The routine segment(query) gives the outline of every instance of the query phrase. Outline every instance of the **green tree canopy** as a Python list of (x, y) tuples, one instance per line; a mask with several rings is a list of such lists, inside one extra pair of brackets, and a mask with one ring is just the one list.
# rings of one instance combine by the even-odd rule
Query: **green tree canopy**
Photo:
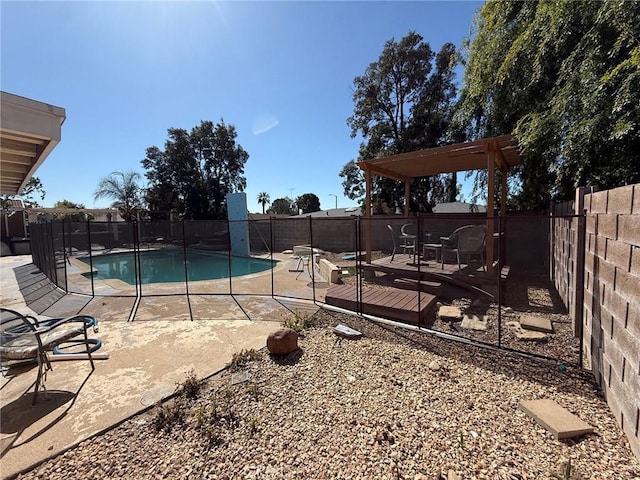
[(310, 213), (320, 211), (320, 201), (316, 194), (310, 193), (306, 193), (297, 197), (295, 201), (295, 204), (298, 210), (302, 210), (302, 213)]
[(264, 215), (265, 211), (265, 206), (270, 203), (270, 197), (268, 193), (266, 192), (262, 192), (258, 194), (257, 199), (258, 203), (262, 205), (262, 212)]
[[(379, 59), (368, 66), (364, 74), (354, 79), (354, 113), (347, 121), (351, 129), (352, 138), (359, 134), (363, 137), (358, 160), (363, 160), (443, 145), (456, 140), (451, 133), (451, 122), (456, 88), (454, 82), (454, 69), (457, 59), (454, 44), (446, 43), (436, 55), (420, 34), (410, 32), (398, 42), (393, 39), (386, 42)], [(456, 196), (456, 178), (450, 174), (414, 179), (411, 190), (411, 210), (429, 211), (436, 202)], [(386, 205), (392, 210), (403, 205), (404, 187), (399, 181), (374, 176), (372, 190), (373, 205)], [(345, 195), (354, 200), (361, 200), (365, 192), (362, 174), (353, 160), (345, 165), (340, 173)]]
[[(640, 14), (640, 2), (606, 1), (608, 2), (572, 1), (487, 2), (479, 11), (475, 19), (475, 35), (466, 48), (466, 68), (459, 112), (460, 121), (467, 126), (470, 137), (477, 138), (514, 133), (519, 140), (525, 162), (517, 171), (517, 203), (523, 208), (546, 208), (551, 199), (572, 199), (575, 187), (588, 185), (604, 189), (640, 181), (640, 163), (637, 159), (640, 148)], [(485, 175), (478, 175), (475, 192), (484, 190)]]
[(143, 208), (142, 193), (142, 189), (138, 183), (141, 179), (141, 175), (134, 171), (116, 171), (101, 179), (94, 193), (94, 199), (106, 198), (113, 200), (112, 207), (117, 208), (121, 216), (125, 221), (130, 222), (135, 220), (137, 213)]
[(183, 129), (175, 128), (168, 129), (168, 137), (163, 151), (154, 145), (146, 150), (146, 158), (141, 161), (150, 184), (145, 197), (151, 210), (172, 211), (187, 219), (208, 219), (223, 218), (226, 214), (226, 194), (245, 191), (246, 183), (244, 167), (249, 155), (236, 141), (237, 134), (234, 125), (226, 125), (222, 119), (217, 125), (210, 121), (203, 121), (189, 132)]
[(0, 208), (2, 212), (7, 214), (12, 212), (13, 208), (9, 200), (16, 199), (21, 199), (26, 207), (41, 207), (36, 198), (38, 196), (40, 200), (44, 200), (46, 192), (45, 192), (41, 181), (38, 177), (32, 176), (25, 186), (25, 187), (20, 195), (2, 195), (0, 198)]
[(266, 212), (270, 214), (291, 215), (295, 215), (296, 213), (295, 205), (292, 199), (288, 197), (280, 198), (273, 201), (270, 207)]
[[(88, 215), (84, 212), (72, 212), (68, 213), (55, 213), (52, 217), (56, 220), (62, 220), (78, 222), (83, 221), (90, 220), (94, 219), (92, 215)], [(62, 209), (72, 209), (76, 210), (81, 209), (86, 209), (85, 205), (81, 203), (77, 203), (64, 199), (65, 200), (58, 201), (54, 203), (53, 208)]]

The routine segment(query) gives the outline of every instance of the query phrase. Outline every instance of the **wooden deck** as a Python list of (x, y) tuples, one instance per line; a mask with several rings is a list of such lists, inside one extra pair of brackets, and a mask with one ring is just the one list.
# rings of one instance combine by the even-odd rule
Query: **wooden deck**
[[(399, 278), (416, 280), (418, 279), (450, 284), (476, 291), (476, 293), (486, 292), (488, 297), (493, 297), (497, 292), (499, 282), (497, 274), (492, 275), (484, 271), (479, 263), (462, 264), (460, 270), (457, 264), (445, 263), (443, 269), (440, 263), (433, 260), (426, 261), (421, 258), (419, 264), (413, 262), (413, 255), (397, 254), (392, 262), (390, 256), (375, 260), (370, 263), (363, 263), (359, 265), (363, 271), (380, 272), (392, 275)], [(509, 267), (505, 265), (502, 269), (501, 281), (504, 285), (509, 273)]]
[[(415, 324), (422, 323), (426, 320), (427, 314), (436, 301), (436, 297), (430, 294), (411, 291), (387, 287), (362, 287), (362, 313)], [(329, 288), (324, 299), (327, 304), (353, 311), (358, 310), (356, 285), (336, 285)]]

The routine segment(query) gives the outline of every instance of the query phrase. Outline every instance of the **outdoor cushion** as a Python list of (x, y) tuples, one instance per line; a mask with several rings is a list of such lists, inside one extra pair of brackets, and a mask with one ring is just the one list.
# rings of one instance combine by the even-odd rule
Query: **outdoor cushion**
[[(30, 358), (36, 358), (39, 346), (35, 334), (32, 332), (12, 336), (6, 334), (1, 336), (0, 352), (0, 356), (10, 360), (20, 360)], [(49, 331), (44, 332), (40, 336), (44, 349), (49, 350), (71, 338), (83, 333), (85, 326), (70, 326), (59, 327)]]

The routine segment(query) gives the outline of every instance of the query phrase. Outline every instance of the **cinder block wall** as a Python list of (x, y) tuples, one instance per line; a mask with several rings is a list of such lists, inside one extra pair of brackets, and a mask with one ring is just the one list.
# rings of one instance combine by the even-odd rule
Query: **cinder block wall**
[(551, 266), (550, 273), (556, 289), (568, 310), (571, 318), (575, 319), (576, 310), (575, 299), (576, 284), (575, 275), (576, 263), (575, 265), (577, 251), (576, 246), (577, 235), (576, 231), (578, 223), (577, 218), (570, 215), (574, 215), (574, 201), (555, 204), (552, 211), (551, 234)]
[(627, 437), (636, 456), (640, 459), (640, 439), (639, 435), (640, 419), (640, 184), (585, 195), (586, 220), (583, 337), (586, 356), (597, 382), (603, 390), (609, 406)]

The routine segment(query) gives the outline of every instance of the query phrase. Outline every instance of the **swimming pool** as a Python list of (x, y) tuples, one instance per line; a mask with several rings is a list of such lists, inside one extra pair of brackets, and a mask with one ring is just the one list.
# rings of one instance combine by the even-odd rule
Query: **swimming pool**
[[(217, 253), (192, 250), (187, 250), (187, 268), (189, 281), (210, 280), (227, 278), (263, 272), (272, 268), (277, 263), (270, 260), (239, 257), (230, 257)], [(180, 249), (168, 250), (140, 251), (140, 259), (141, 271), (140, 275), (142, 284), (174, 282), (185, 282), (184, 252)], [(133, 252), (123, 252), (93, 256), (91, 265), (97, 272), (96, 277), (102, 279), (117, 279), (132, 285), (136, 284), (135, 271), (135, 257)], [(89, 258), (81, 258), (83, 262), (89, 265)], [(229, 271), (231, 265), (231, 276)]]

